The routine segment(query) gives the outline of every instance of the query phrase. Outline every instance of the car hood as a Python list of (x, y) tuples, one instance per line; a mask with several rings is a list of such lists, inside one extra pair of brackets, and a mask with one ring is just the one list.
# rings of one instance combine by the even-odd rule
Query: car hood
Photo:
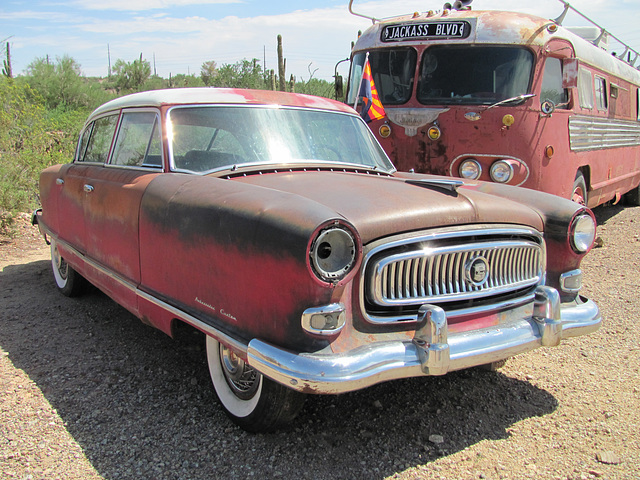
[(462, 188), (450, 189), (428, 184), (429, 179), (443, 179), (439, 177), (420, 175), (403, 178), (375, 174), (321, 171), (293, 171), (236, 177), (231, 180), (289, 193), (293, 195), (290, 201), (295, 202), (297, 197), (303, 197), (328, 207), (356, 227), (364, 243), (392, 234), (444, 226), (486, 223), (525, 225), (543, 231), (543, 220), (536, 211), (517, 201), (501, 198), (472, 189)]

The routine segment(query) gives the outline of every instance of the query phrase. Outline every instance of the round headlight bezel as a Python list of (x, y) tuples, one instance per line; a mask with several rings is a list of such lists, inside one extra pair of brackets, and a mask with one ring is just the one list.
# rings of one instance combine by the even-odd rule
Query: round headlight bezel
[[(490, 176), (492, 180), (497, 183), (507, 184), (513, 179), (514, 175), (514, 169), (512, 165), (507, 161), (503, 160), (497, 160), (491, 165), (490, 172)], [(499, 169), (504, 169), (500, 172), (498, 172)]]
[[(480, 163), (476, 159), (472, 158), (467, 158), (461, 162), (458, 171), (460, 177), (469, 180), (478, 180), (482, 173), (482, 167)], [(472, 175), (464, 172), (474, 172)]]
[(353, 271), (358, 259), (359, 246), (358, 239), (354, 233), (344, 225), (336, 223), (320, 230), (316, 236), (309, 249), (309, 260), (311, 269), (317, 278), (325, 282), (337, 283), (344, 279), (349, 273)]
[(584, 210), (573, 218), (570, 229), (570, 243), (572, 248), (576, 253), (583, 254), (587, 253), (592, 248), (596, 238), (597, 230), (597, 225), (594, 216)]

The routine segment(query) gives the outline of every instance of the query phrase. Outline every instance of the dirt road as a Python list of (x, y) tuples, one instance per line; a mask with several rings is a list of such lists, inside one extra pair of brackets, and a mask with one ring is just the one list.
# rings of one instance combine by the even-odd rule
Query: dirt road
[(48, 248), (25, 221), (16, 240), (0, 239), (0, 479), (210, 479), (219, 478), (336, 479), (592, 479), (640, 479), (640, 208), (605, 207), (597, 210), (603, 246), (591, 252), (584, 263), (584, 294), (596, 300), (605, 318), (604, 327), (593, 335), (567, 340), (559, 347), (539, 350), (510, 360), (500, 372), (469, 370), (441, 377), (392, 382), (342, 396), (310, 396), (298, 422), (285, 431), (269, 435), (250, 435), (234, 427), (216, 403), (202, 355), (196, 344), (176, 342), (141, 323), (98, 291), (75, 300), (64, 297), (55, 290), (50, 270)]

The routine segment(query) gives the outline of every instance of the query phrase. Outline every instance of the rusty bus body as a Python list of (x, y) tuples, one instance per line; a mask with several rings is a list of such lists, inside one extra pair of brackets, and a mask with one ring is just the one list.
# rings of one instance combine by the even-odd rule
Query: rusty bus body
[(639, 204), (640, 164), (640, 73), (633, 65), (639, 54), (625, 45), (617, 58), (599, 46), (608, 35), (598, 27), (565, 28), (561, 24), (570, 6), (564, 2), (565, 12), (554, 21), (525, 14), (503, 11), (477, 11), (462, 7), (377, 20), (360, 36), (352, 51), (348, 104), (354, 105), (365, 58), (368, 54), (374, 81), (386, 114), (385, 118), (373, 121), (369, 125), (398, 169), (498, 182), (541, 190), (583, 203), (591, 207), (626, 196), (631, 204)]

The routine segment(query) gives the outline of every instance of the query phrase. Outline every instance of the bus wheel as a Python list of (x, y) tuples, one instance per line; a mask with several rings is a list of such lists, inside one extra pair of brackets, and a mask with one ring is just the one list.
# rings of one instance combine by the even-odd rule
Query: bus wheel
[(586, 183), (583, 174), (580, 172), (578, 172), (575, 178), (572, 193), (571, 200), (582, 205), (587, 205), (587, 192)]

